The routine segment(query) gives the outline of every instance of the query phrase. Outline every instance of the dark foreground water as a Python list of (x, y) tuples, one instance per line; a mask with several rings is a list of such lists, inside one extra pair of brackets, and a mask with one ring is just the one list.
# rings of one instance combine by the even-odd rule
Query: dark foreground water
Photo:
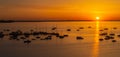
[[(90, 21), (83, 21), (79, 22), (27, 22), (9, 23), (0, 23), (0, 32), (3, 32), (0, 34), (2, 34), (6, 35), (2, 38), (1, 36), (0, 45), (0, 57), (120, 57), (120, 36), (119, 38), (120, 30), (120, 22), (118, 21), (98, 21), (94, 22)], [(14, 34), (14, 37), (11, 37), (11, 35), (8, 35), (12, 32), (16, 32), (20, 30), (23, 35), (22, 35), (17, 36), (17, 39)], [(58, 33), (60, 37), (61, 36), (66, 35), (68, 36), (62, 38), (58, 37), (55, 35), (51, 35), (51, 33)], [(31, 34), (34, 32), (43, 32), (50, 33), (45, 35), (43, 33), (37, 34), (39, 35), (35, 35)], [(30, 37), (25, 37), (24, 33), (32, 33), (28, 36)], [(51, 39), (44, 39), (49, 36), (50, 36)], [(77, 37), (81, 37), (84, 39), (77, 39)], [(27, 40), (31, 41), (29, 42), (31, 43), (26, 43)], [(26, 39), (21, 39), (23, 37)], [(99, 39), (104, 39), (100, 41)], [(15, 36), (15, 39), (12, 38), (14, 38)]]

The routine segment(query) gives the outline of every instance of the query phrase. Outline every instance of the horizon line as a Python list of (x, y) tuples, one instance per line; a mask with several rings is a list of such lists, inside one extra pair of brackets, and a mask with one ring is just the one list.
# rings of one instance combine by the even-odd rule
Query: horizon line
[(77, 21), (75, 22), (80, 21), (120, 21), (120, 20), (0, 20), (0, 22), (64, 22), (69, 21), (67, 22)]

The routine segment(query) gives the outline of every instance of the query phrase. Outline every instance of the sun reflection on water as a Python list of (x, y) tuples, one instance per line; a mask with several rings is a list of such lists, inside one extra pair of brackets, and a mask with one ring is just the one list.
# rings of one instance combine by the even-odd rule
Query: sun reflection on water
[(92, 56), (94, 57), (98, 57), (99, 55), (99, 21), (96, 21), (96, 31), (94, 40), (93, 49)]

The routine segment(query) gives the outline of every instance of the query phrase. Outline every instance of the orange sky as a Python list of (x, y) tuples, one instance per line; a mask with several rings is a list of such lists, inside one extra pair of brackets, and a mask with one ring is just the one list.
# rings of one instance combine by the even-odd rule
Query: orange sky
[(101, 20), (120, 20), (120, 0), (43, 0), (45, 1), (41, 0), (0, 0), (0, 19), (6, 19), (23, 20), (93, 20), (97, 17), (95, 16), (99, 16)]

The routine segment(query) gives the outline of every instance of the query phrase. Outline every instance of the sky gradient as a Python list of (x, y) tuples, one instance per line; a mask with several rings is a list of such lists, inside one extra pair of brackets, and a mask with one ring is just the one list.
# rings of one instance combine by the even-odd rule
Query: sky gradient
[(0, 19), (4, 19), (17, 20), (93, 20), (97, 17), (95, 16), (99, 16), (101, 20), (120, 20), (120, 0), (0, 0)]

